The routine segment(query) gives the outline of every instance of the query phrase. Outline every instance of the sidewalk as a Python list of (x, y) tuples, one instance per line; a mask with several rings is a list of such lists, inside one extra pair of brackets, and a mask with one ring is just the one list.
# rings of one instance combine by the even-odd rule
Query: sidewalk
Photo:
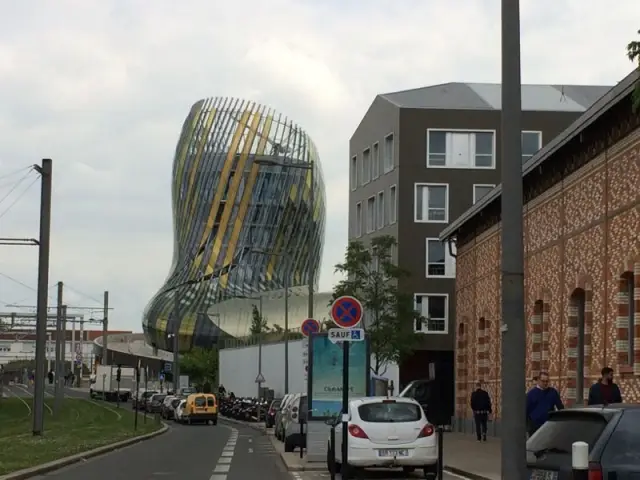
[(490, 437), (487, 442), (478, 442), (475, 436), (457, 433), (445, 433), (444, 440), (444, 458), (445, 468), (455, 473), (474, 478), (492, 480), (500, 480), (501, 476), (500, 470), (501, 464), (501, 444), (500, 439)]

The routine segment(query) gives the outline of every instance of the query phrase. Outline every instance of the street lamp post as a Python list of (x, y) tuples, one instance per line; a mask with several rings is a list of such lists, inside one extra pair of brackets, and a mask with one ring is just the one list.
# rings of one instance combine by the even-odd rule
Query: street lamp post
[[(290, 273), (289, 268), (288, 256), (286, 252), (275, 252), (259, 250), (251, 250), (255, 253), (265, 254), (284, 258), (286, 263), (284, 283), (284, 306), (285, 310), (284, 315), (284, 329), (285, 333), (284, 337), (285, 357), (285, 364), (284, 393), (289, 394), (289, 310), (289, 277)], [(261, 355), (262, 343), (261, 339), (262, 335), (260, 335), (259, 346), (259, 368), (261, 374)], [(262, 301), (260, 298), (260, 314), (262, 319)]]
[(269, 156), (261, 156), (254, 160), (257, 165), (278, 166), (284, 168), (307, 170), (310, 172), (310, 184), (311, 182), (309, 197), (309, 233), (308, 246), (309, 250), (308, 285), (308, 318), (313, 318), (314, 312), (314, 289), (315, 267), (313, 260), (311, 257), (314, 245), (314, 236), (313, 236), (315, 208), (315, 191), (314, 187), (315, 179), (315, 164), (312, 160), (308, 163), (294, 163), (282, 161)]

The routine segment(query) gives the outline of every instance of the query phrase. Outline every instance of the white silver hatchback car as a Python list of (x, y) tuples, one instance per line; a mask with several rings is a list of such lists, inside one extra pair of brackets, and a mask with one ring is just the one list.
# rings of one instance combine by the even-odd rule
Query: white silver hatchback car
[[(348, 463), (350, 468), (403, 468), (407, 473), (419, 468), (424, 470), (425, 478), (431, 478), (437, 471), (437, 439), (434, 426), (429, 423), (419, 403), (412, 398), (396, 397), (369, 397), (351, 400), (349, 404), (348, 421)], [(327, 463), (330, 471), (335, 468), (339, 473), (342, 461), (342, 423), (337, 423), (335, 431), (336, 448), (334, 461), (329, 447)]]

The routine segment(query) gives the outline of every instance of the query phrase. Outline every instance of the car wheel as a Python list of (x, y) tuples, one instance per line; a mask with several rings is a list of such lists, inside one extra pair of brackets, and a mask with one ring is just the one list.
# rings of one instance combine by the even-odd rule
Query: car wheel
[(284, 448), (285, 452), (293, 452), (295, 448), (295, 446), (293, 442), (291, 437), (289, 437), (285, 439), (285, 443)]
[(327, 469), (329, 473), (334, 475), (338, 473), (336, 466), (335, 456), (333, 454), (329, 443), (327, 446)]
[(437, 464), (426, 466), (425, 466), (423, 470), (424, 477), (425, 479), (436, 480), (437, 476)]
[(414, 472), (416, 468), (414, 467), (403, 467), (403, 473), (408, 474), (409, 474)]

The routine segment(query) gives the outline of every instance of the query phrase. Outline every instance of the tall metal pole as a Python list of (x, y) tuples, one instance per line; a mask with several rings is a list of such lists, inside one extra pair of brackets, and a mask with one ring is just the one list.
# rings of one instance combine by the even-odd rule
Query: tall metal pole
[(48, 292), (49, 270), (50, 241), (51, 207), (52, 181), (52, 159), (42, 159), (42, 165), (35, 168), (41, 174), (41, 194), (40, 217), (38, 273), (37, 298), (36, 347), (35, 360), (36, 358), (33, 410), (33, 435), (42, 435), (44, 424), (45, 365), (45, 358), (48, 311)]
[(108, 365), (108, 322), (109, 300), (109, 292), (105, 290), (104, 294), (103, 307), (103, 343), (102, 350), (103, 348), (102, 356), (101, 365)]
[(284, 283), (285, 290), (284, 297), (285, 306), (284, 319), (285, 341), (284, 339), (285, 360), (284, 383), (284, 393), (289, 394), (289, 305), (288, 307), (289, 301), (289, 258), (287, 253), (285, 253), (286, 269)]
[(79, 349), (78, 347), (79, 353), (79, 372), (77, 378), (76, 386), (79, 388), (81, 385), (81, 379), (83, 374), (84, 356), (84, 320), (80, 320), (79, 337)]
[(180, 316), (180, 303), (177, 288), (174, 292), (174, 303), (173, 307), (174, 325), (173, 348), (173, 375), (174, 391), (177, 395), (180, 386), (179, 381), (180, 372), (179, 367), (179, 338)]
[[(263, 315), (263, 300), (261, 295), (259, 298), (259, 308), (260, 326), (260, 330), (258, 334), (258, 379), (261, 380), (262, 374), (262, 348), (263, 326), (264, 322)], [(258, 381), (258, 399), (261, 399), (261, 394), (262, 382)], [(258, 414), (258, 420), (260, 417)]]
[(71, 378), (71, 387), (75, 386), (74, 385), (73, 376), (76, 372), (76, 368), (75, 366), (77, 346), (76, 345), (76, 322), (75, 315), (71, 322), (72, 323), (71, 334), (70, 350), (71, 354), (71, 359), (70, 370), (72, 375)]
[(314, 235), (315, 221), (314, 217), (315, 211), (315, 191), (314, 184), (315, 180), (314, 175), (315, 164), (311, 161), (310, 176), (311, 187), (309, 197), (310, 207), (309, 230), (310, 228), (308, 244), (309, 252), (309, 261), (308, 272), (309, 276), (308, 281), (308, 318), (314, 318), (314, 291), (315, 267), (313, 255), (314, 241)]
[(63, 363), (62, 354), (62, 345), (64, 341), (62, 326), (62, 314), (63, 292), (63, 282), (59, 281), (57, 285), (57, 312), (55, 338), (55, 362), (54, 366), (55, 374), (54, 379), (55, 383), (54, 390), (54, 411), (56, 415), (59, 413), (61, 404), (63, 397), (63, 391), (64, 387), (62, 383), (63, 374), (62, 367)]
[(503, 428), (501, 447), (501, 476), (506, 480), (526, 478), (526, 421), (525, 417), (526, 389), (525, 367), (526, 341), (524, 310), (524, 258), (523, 235), (523, 199), (521, 125), (522, 108), (521, 103), (520, 26), (519, 0), (501, 0), (502, 46), (502, 101), (501, 122), (502, 150), (501, 154), (502, 188), (501, 204), (502, 212), (501, 239), (502, 319), (502, 413), (501, 424)]
[(64, 379), (66, 371), (66, 326), (67, 306), (62, 304), (61, 309), (61, 326), (60, 335), (61, 339), (60, 354), (60, 366), (59, 368), (60, 372), (57, 379), (58, 391), (58, 402), (60, 406), (62, 401), (64, 397)]

